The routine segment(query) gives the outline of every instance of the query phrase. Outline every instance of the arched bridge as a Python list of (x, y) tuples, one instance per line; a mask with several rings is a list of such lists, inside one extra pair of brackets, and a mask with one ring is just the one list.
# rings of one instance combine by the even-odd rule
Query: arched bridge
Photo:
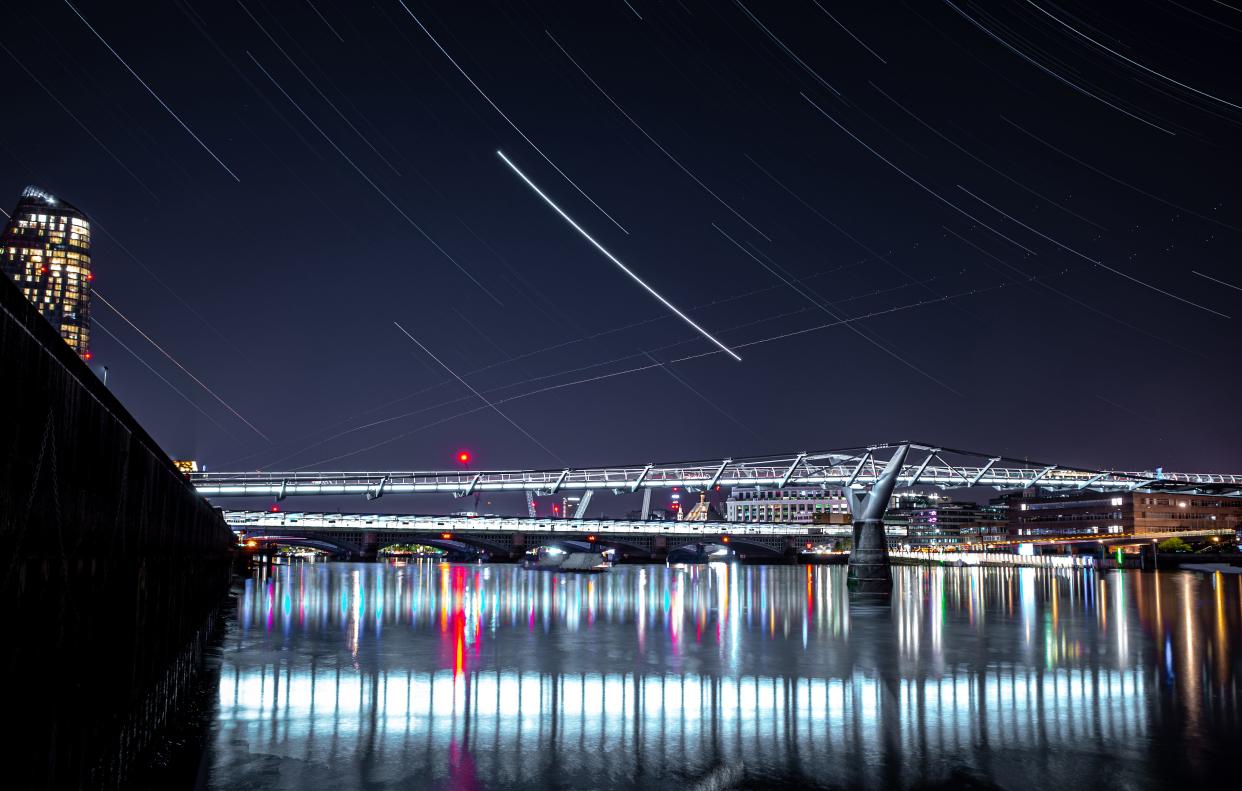
[[(377, 548), (396, 543), (421, 543), (437, 546), (446, 541), (467, 545), (500, 557), (517, 555), (534, 546), (561, 544), (609, 547), (628, 557), (661, 558), (673, 549), (690, 544), (728, 544), (739, 553), (752, 557), (779, 557), (804, 547), (806, 543), (825, 543), (852, 536), (852, 525), (806, 525), (796, 524), (564, 519), (247, 511), (224, 511), (224, 519), (234, 530), (245, 531), (248, 536), (280, 542), (328, 544), (347, 554), (372, 554)], [(893, 535), (904, 535), (904, 529), (896, 528)]]

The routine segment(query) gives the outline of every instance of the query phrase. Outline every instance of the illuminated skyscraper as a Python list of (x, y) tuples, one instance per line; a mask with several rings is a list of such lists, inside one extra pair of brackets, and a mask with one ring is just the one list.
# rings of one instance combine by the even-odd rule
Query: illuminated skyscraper
[(84, 214), (71, 205), (33, 186), (23, 189), (19, 201), (0, 238), (0, 270), (15, 281), (24, 294), (57, 329), (72, 349), (86, 360), (91, 359), (89, 311), (91, 273), (90, 244), (90, 225)]

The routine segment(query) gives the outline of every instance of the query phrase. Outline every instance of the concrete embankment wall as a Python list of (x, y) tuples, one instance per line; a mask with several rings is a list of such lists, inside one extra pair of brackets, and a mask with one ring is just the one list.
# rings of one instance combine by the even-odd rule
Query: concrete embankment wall
[(192, 678), (212, 615), (228, 591), (231, 535), (217, 511), (194, 492), (147, 433), (27, 301), (7, 277), (0, 277), (0, 580), (1, 602), (0, 683), (6, 702), (5, 761), (0, 773), (7, 788), (117, 787), (175, 707), (178, 696)]

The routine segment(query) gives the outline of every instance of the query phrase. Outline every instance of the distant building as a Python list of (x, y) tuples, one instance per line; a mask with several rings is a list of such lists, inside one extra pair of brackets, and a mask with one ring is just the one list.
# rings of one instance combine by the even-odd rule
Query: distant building
[(719, 504), (707, 502), (706, 493), (699, 493), (699, 502), (683, 515), (680, 521), (695, 522), (708, 522), (723, 521), (721, 516)]
[(0, 270), (14, 281), (23, 293), (54, 326), (72, 349), (87, 361), (91, 358), (89, 309), (91, 276), (90, 244), (91, 238), (90, 225), (84, 214), (71, 205), (35, 187), (27, 186), (0, 237)]
[(752, 488), (734, 488), (726, 502), (726, 520), (730, 522), (774, 522), (808, 524), (817, 522), (829, 524), (831, 515), (844, 516), (848, 522), (849, 508), (842, 489), (805, 488), (801, 487), (771, 488), (756, 487)]
[(1060, 496), (1024, 494), (1009, 498), (1009, 532), (1012, 537), (1085, 536), (1110, 536), (1222, 529), (1239, 529), (1242, 525), (1242, 501), (1229, 497), (1164, 493), (1124, 492), (1101, 493), (1086, 492)]
[(916, 546), (941, 546), (978, 543), (997, 540), (1007, 537), (1008, 527), (1004, 509), (995, 505), (982, 506), (976, 503), (942, 500), (923, 507), (910, 509), (907, 533), (907, 543)]

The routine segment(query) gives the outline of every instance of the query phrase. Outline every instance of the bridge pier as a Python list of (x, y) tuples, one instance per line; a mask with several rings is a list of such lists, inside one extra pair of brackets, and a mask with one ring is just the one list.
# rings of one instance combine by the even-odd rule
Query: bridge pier
[(853, 518), (853, 541), (848, 564), (847, 587), (853, 593), (889, 595), (892, 590), (892, 578), (883, 518), (909, 449), (909, 445), (902, 445), (894, 452), (885, 469), (868, 491), (849, 488), (845, 490)]
[(367, 531), (363, 533), (361, 553), (361, 559), (364, 561), (375, 561), (378, 557), (379, 544), (377, 534), (372, 531)]

